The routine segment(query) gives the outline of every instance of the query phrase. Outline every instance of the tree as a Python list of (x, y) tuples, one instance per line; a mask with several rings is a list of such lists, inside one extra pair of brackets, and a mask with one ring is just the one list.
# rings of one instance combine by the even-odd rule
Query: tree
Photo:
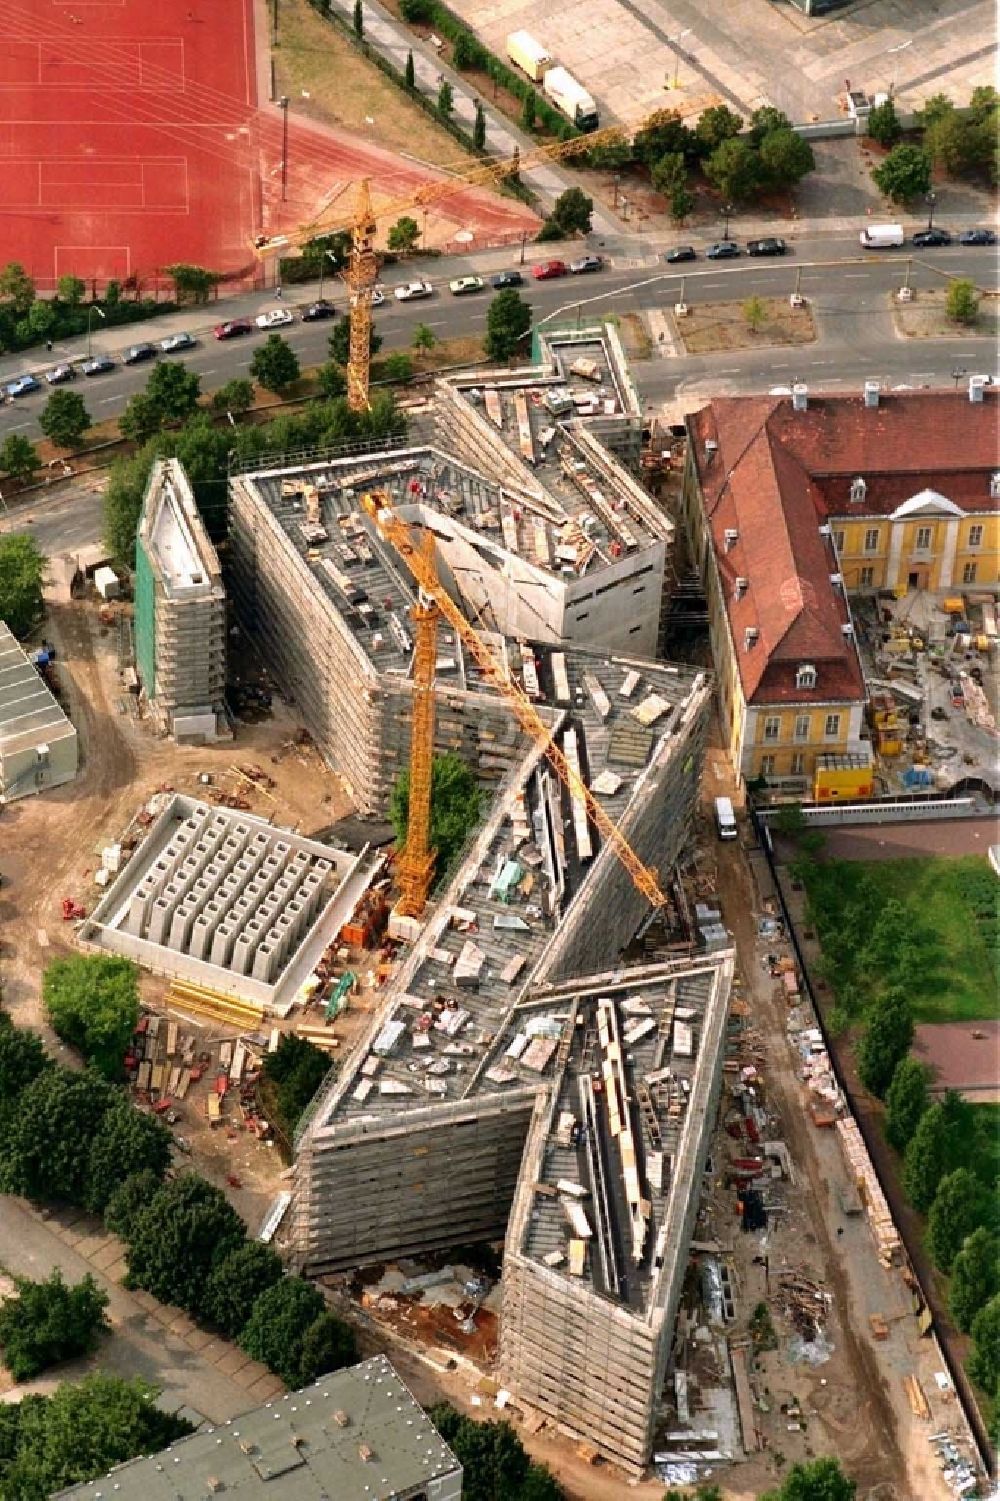
[(702, 149), (707, 153), (715, 152), (722, 143), (738, 136), (742, 130), (743, 120), (725, 105), (718, 105), (705, 110), (696, 123), (695, 132)]
[[(436, 871), (438, 881), (442, 877), (479, 818), (480, 794), (473, 774), (459, 757), (451, 753), (434, 757), (432, 770), (430, 839), (432, 848), (436, 851)], [(407, 767), (398, 777), (391, 796), (390, 819), (395, 830), (397, 846), (401, 848), (405, 842), (408, 821), (409, 771)]]
[(636, 134), (633, 141), (633, 151), (636, 158), (650, 169), (666, 155), (681, 154), (689, 166), (693, 165), (702, 154), (700, 141), (697, 135), (685, 125), (679, 113), (675, 111), (664, 110), (656, 113)]
[(353, 11), (353, 28), (356, 35), (359, 39), (363, 37), (364, 33), (364, 25), (363, 0), (355, 0)]
[[(328, 349), (331, 360), (344, 367), (348, 364), (350, 353), (350, 319), (345, 316), (335, 323), (328, 337)], [(373, 357), (382, 346), (382, 338), (372, 331), (369, 342), (370, 353)]]
[(908, 1199), (919, 1212), (926, 1212), (930, 1208), (940, 1182), (952, 1165), (949, 1121), (943, 1102), (935, 1102), (924, 1112), (905, 1150), (904, 1160), (903, 1183)]
[(283, 1034), (276, 1050), (265, 1055), (262, 1071), (262, 1080), (266, 1087), (266, 1097), (274, 1099), (274, 1112), (285, 1135), (290, 1139), (301, 1116), (331, 1069), (331, 1063), (327, 1054), (304, 1039), (292, 1034)]
[[(120, 433), (124, 438), (139, 445), (143, 445), (159, 432), (162, 424), (160, 412), (155, 402), (146, 393), (137, 393), (128, 402), (118, 421)], [(132, 539), (134, 542), (134, 529)]]
[(687, 165), (682, 151), (667, 152), (652, 165), (650, 173), (652, 184), (658, 192), (666, 196), (670, 195), (676, 186), (686, 184), (687, 180)]
[(145, 1289), (163, 1302), (176, 1304), (197, 1316), (204, 1311), (210, 1274), (216, 1264), (245, 1241), (245, 1225), (221, 1192), (196, 1174), (188, 1173), (162, 1186), (134, 1225), (127, 1253), (128, 1267), (126, 1286)]
[(415, 89), (415, 68), (412, 50), (408, 50), (404, 72), (404, 79), (405, 87), (411, 91)]
[(867, 133), (870, 138), (885, 147), (891, 147), (898, 141), (902, 133), (902, 129), (894, 103), (890, 97), (870, 110), (867, 121)]
[(758, 147), (765, 180), (776, 188), (792, 187), (815, 168), (815, 157), (810, 143), (790, 128), (769, 132)]
[(39, 340), (48, 338), (56, 326), (56, 314), (52, 303), (47, 300), (35, 300), (28, 311), (26, 321), (29, 338)]
[(229, 412), (235, 416), (243, 414), (252, 407), (254, 394), (252, 381), (244, 378), (233, 378), (212, 394), (212, 406), (215, 411), (221, 413)]
[(854, 1501), (856, 1494), (856, 1484), (844, 1475), (837, 1459), (828, 1457), (795, 1464), (790, 1469), (779, 1489), (761, 1496), (759, 1501)]
[(13, 432), (8, 434), (0, 449), (0, 471), (12, 478), (29, 481), (39, 466), (39, 457), (36, 447), (22, 434)]
[(676, 223), (681, 224), (694, 209), (696, 201), (695, 196), (686, 183), (679, 183), (674, 185), (670, 193), (670, 212), (672, 220)]
[(536, 93), (534, 89), (528, 87), (523, 94), (521, 120), (522, 128), (529, 133), (534, 130), (536, 121), (538, 102)]
[(894, 146), (880, 165), (872, 168), (871, 177), (882, 193), (896, 203), (906, 203), (930, 190), (931, 182), (931, 161), (929, 153), (925, 149), (905, 144)]
[(71, 447), (76, 445), (91, 425), (91, 419), (82, 397), (76, 391), (56, 390), (49, 397), (39, 419), (39, 426), (44, 434), (60, 447)]
[(179, 303), (189, 300), (194, 303), (203, 304), (208, 301), (211, 291), (223, 279), (223, 275), (189, 263), (176, 263), (163, 268), (173, 282)]
[[(23, 533), (12, 533), (0, 537), (0, 616), (14, 635), (20, 637), (26, 634), (42, 613), (42, 587), (45, 569), (45, 560), (31, 537)], [(0, 467), (3, 467), (2, 450), (0, 450)]]
[(996, 1397), (1000, 1380), (1000, 1294), (995, 1294), (973, 1319), (971, 1330), (973, 1348), (967, 1363), (967, 1369), (971, 1379), (992, 1397)]
[(465, 1501), (506, 1501), (515, 1496), (522, 1501), (565, 1501), (564, 1492), (544, 1466), (532, 1465), (528, 1455), (511, 1425), (503, 1421), (477, 1422), (462, 1415), (450, 1403), (439, 1403), (430, 1409), (429, 1415), (434, 1426), (464, 1467), (463, 1494)]
[(892, 898), (887, 901), (874, 919), (861, 961), (863, 969), (877, 982), (892, 971), (900, 948), (909, 941), (911, 925), (904, 906), (898, 899)]
[(472, 37), (466, 30), (461, 30), (456, 33), (453, 43), (452, 62), (454, 67), (461, 72), (473, 67), (476, 59), (476, 48)]
[(210, 1274), (204, 1300), (205, 1316), (229, 1338), (235, 1339), (248, 1321), (256, 1299), (282, 1279), (284, 1271), (280, 1257), (271, 1248), (256, 1241), (250, 1241), (227, 1254), (217, 1263)]
[(920, 126), (926, 131), (941, 119), (955, 113), (955, 107), (950, 97), (943, 93), (938, 93), (929, 98), (917, 113)]
[(78, 306), (84, 297), (86, 290), (86, 283), (80, 278), (71, 274), (66, 274), (59, 277), (57, 283), (57, 295), (60, 301), (69, 306)]
[(978, 1312), (1000, 1289), (1000, 1238), (986, 1226), (979, 1226), (970, 1233), (952, 1263), (949, 1296), (950, 1309), (958, 1329), (968, 1333)]
[(986, 1207), (981, 1184), (968, 1168), (960, 1167), (940, 1180), (928, 1217), (927, 1245), (934, 1262), (940, 1270), (947, 1273), (966, 1239), (982, 1222)]
[(347, 387), (346, 373), (343, 367), (332, 361), (328, 361), (318, 368), (317, 375), (317, 383), (321, 394), (326, 400), (342, 396), (346, 393)]
[(174, 423), (183, 423), (195, 412), (200, 394), (200, 377), (182, 364), (172, 361), (157, 361), (147, 382), (145, 393), (148, 399), (159, 413), (161, 426)]
[(481, 152), (485, 149), (486, 141), (486, 120), (482, 104), (477, 102), (472, 137), (473, 148)]
[(442, 79), (439, 89), (437, 101), (437, 109), (442, 116), (450, 119), (454, 106), (454, 99), (452, 86), (447, 79)]
[(876, 1001), (871, 1010), (866, 1030), (857, 1050), (857, 1064), (859, 1077), (866, 1088), (881, 1098), (885, 1096), (897, 1065), (908, 1053), (914, 1033), (912, 1009), (908, 996), (903, 990), (893, 989)]
[[(40, 1036), (28, 1029), (15, 1026), (6, 1012), (0, 1011), (0, 1110), (15, 1103), (25, 1087), (51, 1065)], [(0, 619), (4, 615), (0, 609)]]
[(413, 361), (409, 354), (402, 352), (395, 352), (386, 357), (383, 363), (383, 373), (386, 380), (394, 382), (406, 382), (413, 376)]
[(746, 324), (752, 333), (758, 332), (766, 320), (766, 309), (763, 300), (757, 296), (752, 296), (743, 303), (743, 313)]
[(390, 227), (387, 238), (388, 250), (398, 252), (407, 252), (413, 250), (420, 238), (421, 231), (417, 221), (409, 216), (403, 216)]
[(15, 1279), (16, 1294), (0, 1300), (0, 1346), (5, 1364), (16, 1382), (30, 1380), (54, 1364), (89, 1353), (96, 1347), (100, 1334), (109, 1327), (104, 1312), (110, 1300), (88, 1273), (75, 1287), (64, 1283), (61, 1272), (57, 1267), (46, 1281), (38, 1282), (23, 1278)]
[(928, 1087), (930, 1072), (926, 1066), (910, 1055), (901, 1059), (895, 1069), (886, 1096), (886, 1114), (885, 1133), (889, 1142), (900, 1154), (904, 1151), (929, 1103)]
[(975, 285), (971, 280), (964, 278), (955, 278), (949, 284), (946, 299), (946, 310), (948, 318), (957, 323), (968, 326), (974, 325), (978, 319), (980, 299)]
[(742, 139), (730, 138), (722, 141), (704, 164), (705, 175), (712, 184), (718, 188), (724, 198), (738, 202), (749, 198), (759, 185), (761, 169), (759, 156), (749, 142)]
[(289, 386), (299, 378), (300, 368), (297, 356), (286, 340), (280, 334), (271, 334), (255, 352), (250, 365), (250, 374), (266, 390), (277, 392)]
[(774, 106), (764, 106), (752, 112), (747, 133), (752, 143), (758, 148), (766, 137), (772, 133), (790, 130), (793, 124), (788, 116)]
[(484, 344), (486, 354), (492, 360), (506, 360), (526, 350), (525, 339), (532, 326), (532, 310), (515, 289), (505, 289), (494, 296), (489, 306), (487, 318), (487, 331)]
[(95, 1373), (78, 1382), (63, 1382), (50, 1397), (31, 1395), (17, 1404), (15, 1449), (5, 1472), (0, 1468), (3, 1495), (21, 1501), (40, 1501), (70, 1485), (103, 1476), (115, 1466), (137, 1456), (153, 1453), (194, 1430), (186, 1421), (156, 1406), (157, 1390), (139, 1379), (131, 1380)]
[(432, 329), (425, 323), (418, 323), (414, 328), (411, 339), (411, 344), (413, 348), (427, 352), (437, 344), (437, 338)]
[(80, 1144), (91, 1140), (117, 1097), (115, 1090), (94, 1071), (79, 1072), (55, 1066), (43, 1071), (21, 1091), (18, 1113), (12, 1118), (3, 1148), (2, 1190), (22, 1194), (36, 1201), (60, 1201), (75, 1205), (83, 1205), (90, 1160)]
[(44, 974), (42, 988), (48, 1018), (61, 1039), (75, 1047), (108, 1079), (117, 1079), (123, 1074), (123, 1057), (139, 1018), (138, 971), (131, 961), (116, 956), (79, 954), (50, 963)]
[(585, 234), (590, 232), (593, 207), (593, 200), (577, 187), (573, 187), (562, 192), (556, 200), (550, 217), (566, 236), (579, 232)]
[(298, 1276), (287, 1276), (259, 1296), (239, 1339), (240, 1346), (252, 1358), (263, 1362), (293, 1390), (306, 1383), (300, 1377), (303, 1361), (303, 1345), (308, 1328), (327, 1310), (322, 1294), (310, 1283)]
[(22, 316), (28, 312), (35, 299), (35, 285), (20, 263), (11, 260), (0, 271), (0, 297), (10, 300), (15, 311)]
[(127, 1176), (111, 1194), (104, 1210), (105, 1227), (127, 1243), (133, 1238), (137, 1223), (162, 1185), (162, 1180), (153, 1170), (146, 1168)]
[(135, 1175), (150, 1173), (157, 1188), (170, 1164), (172, 1139), (169, 1129), (158, 1117), (140, 1112), (126, 1096), (119, 1096), (103, 1117), (89, 1146), (87, 1176), (85, 1190), (85, 1207), (94, 1212), (103, 1213), (120, 1188)]
[(358, 1349), (354, 1333), (350, 1326), (331, 1311), (326, 1310), (307, 1327), (302, 1342), (298, 1373), (298, 1385), (305, 1385), (316, 1380), (320, 1376), (355, 1363), (358, 1358)]

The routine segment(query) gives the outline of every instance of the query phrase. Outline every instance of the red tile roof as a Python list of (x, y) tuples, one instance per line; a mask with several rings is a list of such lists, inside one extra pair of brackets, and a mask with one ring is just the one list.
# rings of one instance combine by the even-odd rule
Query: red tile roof
[[(789, 397), (720, 398), (689, 419), (689, 430), (747, 702), (771, 703), (863, 698), (863, 677), (854, 642), (841, 628), (850, 620), (844, 595), (830, 580), (837, 566), (830, 541), (819, 532), (829, 516), (887, 514), (921, 490), (935, 489), (967, 510), (990, 510), (998, 506), (990, 496), (991, 475), (1000, 468), (996, 391), (986, 390), (984, 403), (971, 403), (966, 391), (883, 395), (877, 408), (866, 407), (862, 396), (809, 397), (807, 410), (796, 412)], [(817, 667), (816, 689), (796, 689), (796, 670), (807, 662)], [(859, 475), (867, 482), (864, 503), (850, 505), (850, 482)], [(755, 645), (745, 647), (746, 629), (759, 632)], [(746, 591), (736, 598), (736, 578), (747, 579)], [(726, 532), (738, 534), (727, 544)]]

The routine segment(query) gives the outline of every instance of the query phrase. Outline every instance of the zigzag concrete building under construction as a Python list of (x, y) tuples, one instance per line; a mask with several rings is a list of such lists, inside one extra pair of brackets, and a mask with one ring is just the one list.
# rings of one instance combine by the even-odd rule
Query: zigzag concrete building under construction
[[(732, 961), (728, 953), (646, 967), (622, 967), (622, 954), (649, 910), (612, 848), (599, 841), (582, 799), (571, 796), (452, 631), (438, 630), (436, 749), (460, 753), (492, 794), (489, 807), (359, 1043), (300, 1129), (287, 1245), (298, 1267), (315, 1275), (505, 1236), (499, 1376), (520, 1403), (533, 1407), (636, 1475), (648, 1461), (718, 1090)], [(407, 448), (239, 474), (232, 479), (232, 594), (244, 625), (295, 699), (328, 762), (345, 776), (362, 811), (380, 814), (409, 752), (412, 580), (359, 504), (365, 490), (387, 490), (399, 515), (434, 534), (440, 578), (466, 607), (502, 671), (531, 697), (565, 754), (643, 861), (667, 879), (690, 833), (712, 694), (705, 673), (655, 661), (672, 529), (626, 467), (637, 458), (638, 416), (614, 343), (595, 330), (545, 350), (540, 368), (519, 376), (470, 378), (440, 390)]]

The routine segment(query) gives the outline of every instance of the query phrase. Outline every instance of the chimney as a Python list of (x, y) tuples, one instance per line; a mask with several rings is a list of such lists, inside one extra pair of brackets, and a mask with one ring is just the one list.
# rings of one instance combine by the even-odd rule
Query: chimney
[(864, 404), (866, 408), (878, 408), (880, 395), (880, 383), (876, 380), (866, 380), (864, 384)]
[(744, 633), (744, 640), (745, 650), (750, 651), (755, 644), (759, 636), (759, 630), (755, 627), (746, 627)]
[(982, 403), (984, 400), (984, 390), (987, 383), (987, 377), (981, 376), (972, 376), (969, 381), (968, 393), (970, 402), (975, 403)]
[(726, 529), (724, 535), (725, 551), (727, 552), (736, 544), (739, 539), (739, 532), (735, 529)]
[(747, 591), (749, 582), (747, 578), (740, 576), (735, 579), (734, 586), (734, 598), (738, 600), (743, 598)]
[(800, 412), (807, 410), (808, 404), (808, 387), (805, 383), (797, 382), (792, 385), (792, 395), (793, 409)]

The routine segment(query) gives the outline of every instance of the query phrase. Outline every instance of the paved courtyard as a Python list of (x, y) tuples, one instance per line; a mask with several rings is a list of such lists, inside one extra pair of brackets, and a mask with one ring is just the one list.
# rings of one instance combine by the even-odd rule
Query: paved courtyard
[(524, 28), (593, 93), (605, 122), (635, 123), (666, 104), (689, 110), (714, 97), (745, 113), (767, 102), (784, 109), (796, 122), (835, 119), (846, 80), (873, 93), (893, 86), (902, 109), (914, 109), (932, 94), (945, 91), (964, 103), (976, 85), (993, 83), (996, 60), (996, 10), (990, 0), (860, 0), (825, 17), (807, 17), (786, 0), (739, 0), (707, 10), (696, 0), (588, 0), (584, 25), (577, 0), (453, 0), (453, 6), (500, 56), (508, 33)]

